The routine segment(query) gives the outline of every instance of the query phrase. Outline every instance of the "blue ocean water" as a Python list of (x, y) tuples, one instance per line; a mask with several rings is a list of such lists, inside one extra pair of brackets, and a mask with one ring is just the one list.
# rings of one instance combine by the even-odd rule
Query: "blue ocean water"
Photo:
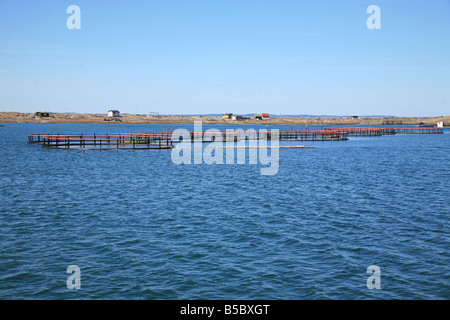
[[(260, 164), (174, 165), (169, 150), (106, 151), (50, 150), (27, 142), (28, 133), (61, 132), (127, 132), (172, 131), (179, 128), (192, 129), (192, 125), (64, 124), (7, 124), (0, 128), (0, 185), (1, 189), (0, 220), (0, 299), (349, 299), (450, 299), (450, 274), (448, 218), (450, 211), (450, 131), (440, 135), (403, 135), (351, 138), (347, 141), (290, 143), (315, 146), (311, 149), (279, 149), (279, 172), (272, 176), (260, 175)], [(66, 282), (70, 275), (66, 272), (68, 265), (78, 265), (81, 271), (81, 289), (68, 290)], [(370, 264), (380, 267), (381, 289), (367, 289), (367, 268)], [(289, 125), (268, 128), (290, 129)], [(204, 125), (205, 129), (225, 126)], [(256, 125), (243, 128), (264, 128)]]

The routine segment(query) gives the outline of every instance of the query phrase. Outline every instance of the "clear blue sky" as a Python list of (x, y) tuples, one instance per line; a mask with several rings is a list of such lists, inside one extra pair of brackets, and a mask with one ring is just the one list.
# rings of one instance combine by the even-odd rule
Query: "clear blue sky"
[[(159, 112), (163, 114), (267, 112), (273, 114), (436, 116), (450, 114), (450, 0), (416, 1), (382, 0), (324, 1), (276, 0), (152, 0), (141, 1), (45, 0), (38, 1), (0, 0), (0, 111), (32, 112), (37, 111), (103, 113), (112, 108), (129, 113)], [(381, 8), (381, 30), (370, 30), (366, 27), (367, 7), (374, 4)], [(77, 4), (81, 10), (81, 30), (69, 30), (66, 25), (68, 5)]]

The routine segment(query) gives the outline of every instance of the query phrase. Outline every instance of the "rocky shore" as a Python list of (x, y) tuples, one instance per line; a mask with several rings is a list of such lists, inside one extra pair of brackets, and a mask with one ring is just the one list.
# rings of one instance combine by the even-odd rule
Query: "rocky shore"
[(192, 123), (195, 121), (201, 121), (206, 124), (260, 124), (283, 125), (366, 125), (417, 125), (422, 124), (435, 125), (442, 120), (447, 128), (450, 124), (450, 116), (432, 117), (329, 117), (273, 117), (269, 119), (259, 120), (251, 118), (238, 121), (215, 116), (158, 115), (160, 116), (150, 115), (124, 114), (119, 117), (109, 117), (105, 114), (85, 114), (63, 113), (50, 113), (48, 117), (37, 116), (31, 113), (7, 112), (0, 112), (0, 123), (126, 123), (130, 124), (173, 123)]

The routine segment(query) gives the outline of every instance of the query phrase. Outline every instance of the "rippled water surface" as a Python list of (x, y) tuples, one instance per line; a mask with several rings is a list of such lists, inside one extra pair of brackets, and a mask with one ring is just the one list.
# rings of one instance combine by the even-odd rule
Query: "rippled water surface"
[[(450, 134), (432, 135), (402, 135), (360, 138), (333, 142), (296, 142), (317, 147), (313, 149), (279, 149), (279, 172), (273, 176), (260, 175), (260, 165), (174, 165), (169, 150), (125, 151), (97, 151), (51, 150), (27, 143), (28, 133), (51, 132), (127, 132), (172, 131), (178, 128), (192, 129), (191, 125), (59, 124), (6, 124), (0, 130), (1, 175), (0, 236), (0, 299), (450, 299), (450, 285), (448, 217), (450, 210)], [(68, 265), (79, 265), (81, 272), (81, 290), (69, 290), (66, 285)], [(381, 268), (381, 289), (368, 290), (366, 283), (370, 264)]]

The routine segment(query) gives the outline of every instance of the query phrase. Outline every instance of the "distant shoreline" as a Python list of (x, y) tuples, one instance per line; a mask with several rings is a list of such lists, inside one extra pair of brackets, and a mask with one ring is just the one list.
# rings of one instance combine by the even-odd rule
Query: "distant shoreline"
[(434, 125), (438, 122), (443, 121), (447, 128), (450, 126), (450, 116), (432, 117), (350, 117), (344, 116), (340, 117), (336, 116), (316, 117), (299, 117), (291, 116), (285, 117), (279, 116), (264, 120), (252, 119), (254, 118), (239, 120), (225, 119), (219, 116), (215, 116), (205, 115), (206, 116), (164, 115), (157, 116), (147, 115), (125, 114), (118, 117), (109, 117), (105, 114), (88, 114), (66, 113), (50, 113), (48, 117), (38, 117), (31, 113), (9, 112), (0, 112), (0, 123), (106, 123), (145, 124), (188, 124), (196, 121), (200, 121), (205, 124), (227, 124), (240, 125), (251, 124), (274, 125), (397, 125), (417, 125), (421, 124)]

